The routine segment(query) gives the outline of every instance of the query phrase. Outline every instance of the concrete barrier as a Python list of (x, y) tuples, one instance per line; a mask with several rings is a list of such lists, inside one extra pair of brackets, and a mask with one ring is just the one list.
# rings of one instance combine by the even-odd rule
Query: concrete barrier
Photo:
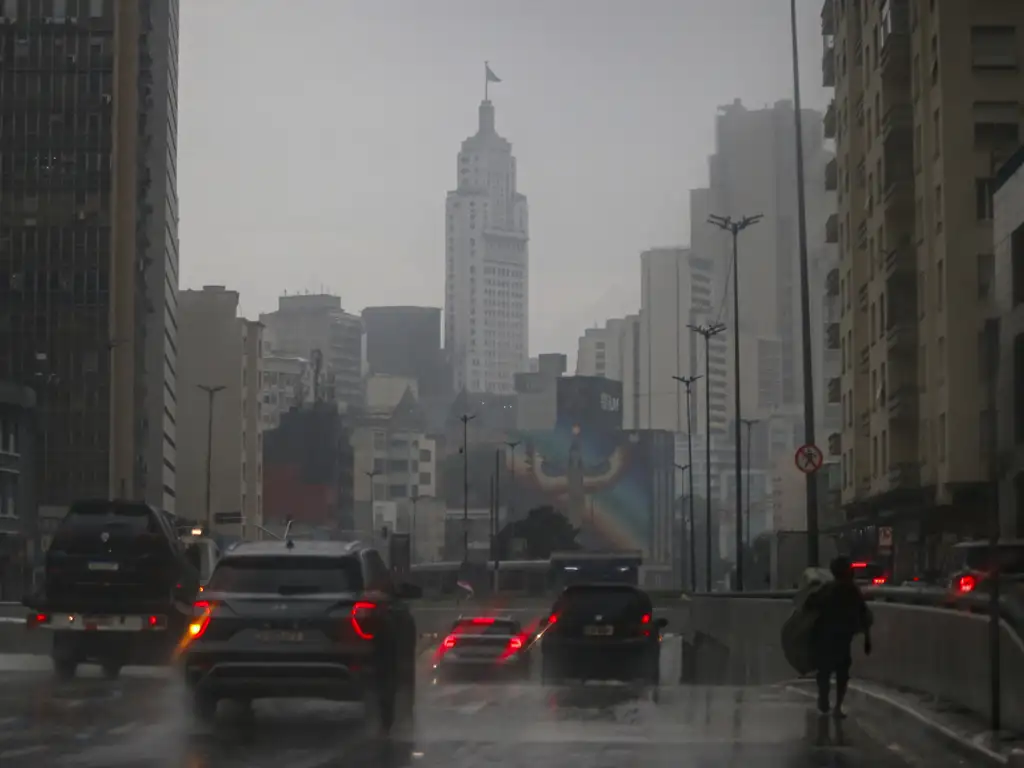
[[(989, 616), (940, 605), (907, 604), (893, 600), (890, 593), (873, 595), (871, 606), (874, 616), (872, 656), (866, 657), (859, 642), (855, 642), (854, 675), (893, 688), (917, 691), (957, 705), (987, 720), (991, 707), (989, 631)], [(796, 675), (783, 656), (780, 640), (782, 626), (792, 611), (791, 601), (782, 597), (760, 597), (695, 595), (691, 602), (685, 632), (684, 675), (694, 682), (746, 685), (772, 683), (793, 679)], [(1024, 732), (1024, 643), (1009, 621), (1000, 620), (1000, 665), (1002, 721), (1006, 729)]]

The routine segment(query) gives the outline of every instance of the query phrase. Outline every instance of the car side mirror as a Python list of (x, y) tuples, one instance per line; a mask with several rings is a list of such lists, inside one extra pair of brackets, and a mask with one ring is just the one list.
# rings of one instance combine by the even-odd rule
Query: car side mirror
[(422, 597), (423, 592), (421, 587), (415, 584), (404, 582), (399, 585), (397, 589), (397, 594), (399, 598), (406, 599), (418, 599)]
[(664, 629), (668, 626), (668, 618), (659, 618), (654, 621), (656, 626), (659, 630)]

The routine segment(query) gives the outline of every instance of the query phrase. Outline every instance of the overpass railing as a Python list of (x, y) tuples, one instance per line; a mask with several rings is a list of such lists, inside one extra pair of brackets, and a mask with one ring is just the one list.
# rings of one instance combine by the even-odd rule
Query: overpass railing
[[(874, 615), (872, 656), (864, 656), (860, 642), (854, 642), (854, 675), (892, 688), (914, 691), (954, 705), (991, 720), (996, 698), (1002, 727), (1024, 732), (1024, 602), (1019, 591), (1011, 591), (999, 600), (998, 643), (993, 642), (989, 594), (955, 594), (936, 588), (874, 587), (863, 590)], [(782, 625), (791, 614), (794, 591), (696, 594), (690, 596), (685, 618), (683, 675), (690, 682), (717, 684), (768, 684), (792, 680), (796, 675), (786, 661), (780, 643)]]

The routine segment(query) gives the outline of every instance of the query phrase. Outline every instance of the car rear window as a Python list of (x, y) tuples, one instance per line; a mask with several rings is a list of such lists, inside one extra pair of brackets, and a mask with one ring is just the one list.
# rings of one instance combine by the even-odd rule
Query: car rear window
[(492, 619), (485, 617), (481, 618), (470, 618), (457, 620), (453, 626), (453, 631), (462, 634), (473, 634), (503, 636), (517, 635), (520, 631), (520, 626), (516, 621)]
[(611, 620), (633, 620), (651, 611), (651, 604), (646, 595), (634, 589), (601, 587), (597, 588), (572, 588), (565, 591), (556, 605), (556, 612), (567, 618), (600, 614), (607, 616)]
[(105, 546), (100, 534), (107, 533), (114, 539), (153, 540), (160, 541), (164, 539), (163, 530), (151, 509), (144, 505), (103, 502), (73, 504), (55, 534), (52, 546), (57, 549), (68, 550), (99, 550)]
[[(959, 548), (954, 554), (954, 570), (965, 570), (986, 571), (990, 569), (991, 563), (991, 556), (990, 547), (986, 545)], [(997, 545), (997, 555), (999, 567), (1003, 574), (1010, 575), (1019, 575), (1024, 574), (1024, 546), (1017, 544)]]
[(227, 556), (220, 561), (212, 575), (207, 589), (212, 591), (257, 594), (306, 594), (358, 592), (362, 589), (361, 569), (358, 561), (350, 557), (339, 558), (288, 556), (255, 556), (233, 557)]

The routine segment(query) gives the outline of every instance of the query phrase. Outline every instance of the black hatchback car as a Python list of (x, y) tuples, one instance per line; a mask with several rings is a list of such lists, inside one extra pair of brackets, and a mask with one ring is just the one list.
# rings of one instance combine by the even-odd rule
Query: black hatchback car
[(418, 586), (395, 585), (378, 551), (355, 543), (290, 540), (240, 544), (223, 555), (201, 597), (183, 642), (182, 659), (186, 683), (192, 694), (195, 713), (200, 720), (214, 717), (219, 700), (228, 699), (246, 704), (262, 698), (315, 698), (366, 703), (368, 717), (389, 730), (397, 717), (411, 715), (415, 685), (416, 627), (406, 599), (421, 596)]
[(622, 584), (583, 584), (567, 587), (556, 600), (548, 617), (541, 622), (541, 682), (554, 683), (569, 680), (597, 680), (638, 681), (657, 686), (660, 676), (660, 654), (661, 632), (667, 625), (667, 619), (653, 617), (653, 607), (649, 596), (638, 587)]

